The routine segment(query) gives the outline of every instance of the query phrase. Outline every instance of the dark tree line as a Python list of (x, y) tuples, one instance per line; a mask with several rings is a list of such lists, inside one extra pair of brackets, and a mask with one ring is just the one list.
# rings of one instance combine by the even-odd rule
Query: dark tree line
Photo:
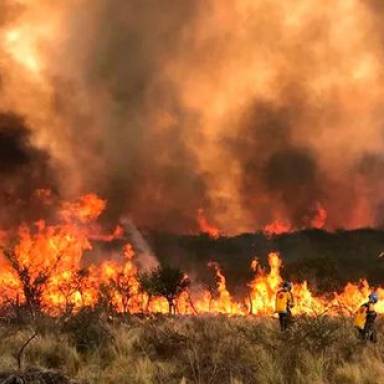
[(384, 251), (384, 231), (377, 229), (358, 229), (349, 231), (341, 230), (330, 232), (319, 230), (306, 230), (269, 237), (261, 233), (251, 233), (230, 237), (223, 236), (217, 239), (213, 239), (206, 235), (181, 235), (156, 232), (147, 232), (146, 238), (154, 252), (161, 262), (167, 262), (193, 275), (196, 281), (204, 284), (211, 279), (211, 273), (207, 265), (211, 260), (217, 261), (220, 265), (227, 280), (227, 286), (232, 293), (244, 296), (246, 287), (250, 277), (250, 263), (256, 256), (262, 265), (267, 267), (267, 257), (269, 252), (276, 251), (281, 254), (283, 261), (283, 267), (282, 272), (284, 277), (291, 280), (306, 280), (315, 288), (322, 292), (327, 292), (342, 289), (348, 281), (357, 281), (361, 278), (367, 278), (372, 285), (383, 284), (384, 268), (384, 257), (378, 258), (379, 254)]

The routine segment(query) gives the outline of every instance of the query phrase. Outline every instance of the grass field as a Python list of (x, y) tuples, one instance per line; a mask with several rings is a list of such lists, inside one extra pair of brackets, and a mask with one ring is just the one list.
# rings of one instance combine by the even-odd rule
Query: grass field
[(363, 384), (384, 383), (384, 339), (379, 336), (384, 330), (384, 323), (378, 320), (379, 340), (377, 344), (364, 344), (357, 339), (349, 319), (337, 318), (297, 319), (293, 327), (285, 333), (280, 333), (277, 326), (277, 320), (247, 317), (173, 317), (161, 316), (150, 319), (131, 317), (120, 319), (104, 319), (103, 315), (85, 311), (68, 320), (42, 319), (34, 323), (2, 323), (0, 330), (0, 371), (18, 368), (15, 356), (25, 341), (37, 330), (38, 336), (26, 347), (23, 358), (23, 369), (30, 367), (59, 370), (80, 382), (106, 384), (119, 383), (124, 384), (175, 383), (216, 384), (267, 383), (322, 384), (328, 383)]

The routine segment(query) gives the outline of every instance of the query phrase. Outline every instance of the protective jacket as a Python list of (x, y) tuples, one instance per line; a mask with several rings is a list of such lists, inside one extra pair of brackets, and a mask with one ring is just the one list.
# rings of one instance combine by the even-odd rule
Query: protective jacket
[(276, 295), (275, 312), (280, 313), (285, 313), (290, 312), (291, 309), (294, 305), (294, 300), (293, 296), (291, 292), (284, 289), (282, 289), (278, 291)]
[(354, 322), (354, 326), (363, 331), (366, 327), (367, 323), (372, 322), (373, 322), (376, 317), (376, 313), (374, 304), (369, 302), (363, 304), (358, 310), (355, 315)]

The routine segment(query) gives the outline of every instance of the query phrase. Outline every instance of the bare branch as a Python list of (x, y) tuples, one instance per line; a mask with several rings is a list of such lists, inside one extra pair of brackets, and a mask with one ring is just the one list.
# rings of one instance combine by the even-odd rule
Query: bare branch
[(17, 360), (18, 365), (18, 369), (21, 370), (22, 368), (22, 359), (24, 351), (30, 343), (31, 341), (37, 337), (38, 333), (36, 330), (33, 335), (26, 340), (26, 341), (21, 347), (17, 354), (14, 355), (14, 356)]

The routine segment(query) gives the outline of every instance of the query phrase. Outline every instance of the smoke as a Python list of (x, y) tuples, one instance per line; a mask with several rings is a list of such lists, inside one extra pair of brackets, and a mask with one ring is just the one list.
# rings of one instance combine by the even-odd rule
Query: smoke
[(55, 177), (51, 168), (49, 155), (45, 152), (33, 147), (30, 141), (30, 132), (22, 118), (11, 113), (0, 113), (0, 176), (2, 180), (0, 188), (0, 201), (2, 208), (0, 216), (0, 223), (4, 227), (21, 222), (19, 221), (38, 219), (41, 215), (46, 213), (47, 208), (40, 198), (39, 193), (42, 188), (55, 189)]
[(135, 259), (140, 267), (140, 271), (144, 272), (152, 270), (158, 266), (158, 261), (152, 251), (150, 247), (140, 232), (135, 226), (130, 219), (126, 218), (122, 218), (121, 222), (124, 228), (125, 232), (129, 239), (130, 243), (134, 246), (136, 255)]
[(292, 4), (262, 0), (157, 1), (123, 0), (89, 0), (60, 2), (23, 0), (16, 2), (2, 2), (0, 6), (0, 109), (23, 116), (31, 130), (30, 143), (50, 158), (50, 165), (62, 181), (57, 188), (64, 197), (93, 190), (109, 200), (107, 220), (112, 221), (129, 215), (136, 226), (181, 232), (197, 232), (197, 211), (203, 209), (209, 221), (228, 234), (259, 229), (276, 220), (288, 221), (295, 228), (306, 227), (315, 220), (319, 206), (327, 211), (325, 226), (330, 229), (382, 225), (383, 190), (381, 154), (383, 150), (383, 75), (384, 31), (380, 20), (383, 9), (380, 1), (331, 1), (300, 0)]

